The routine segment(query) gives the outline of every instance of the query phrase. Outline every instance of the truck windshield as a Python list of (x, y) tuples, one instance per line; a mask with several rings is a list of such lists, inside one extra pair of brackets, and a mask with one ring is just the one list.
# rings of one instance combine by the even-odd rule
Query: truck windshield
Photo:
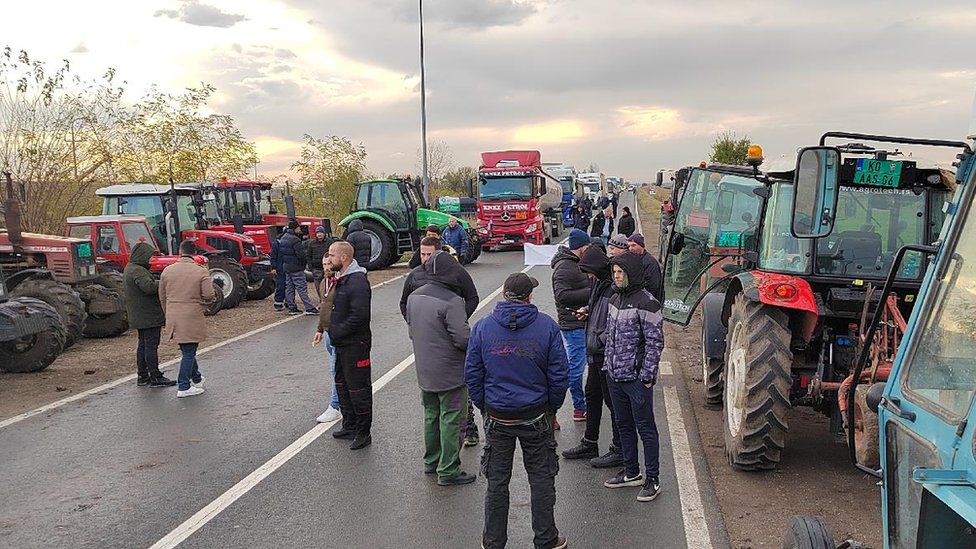
[(479, 196), (481, 200), (488, 201), (517, 200), (528, 200), (532, 198), (532, 177), (485, 177), (481, 179), (479, 187)]
[(560, 180), (559, 179), (563, 194), (570, 194), (574, 192), (574, 182), (572, 178), (562, 178)]
[(600, 184), (597, 182), (587, 182), (583, 184), (587, 192), (592, 193), (599, 193), (600, 189)]

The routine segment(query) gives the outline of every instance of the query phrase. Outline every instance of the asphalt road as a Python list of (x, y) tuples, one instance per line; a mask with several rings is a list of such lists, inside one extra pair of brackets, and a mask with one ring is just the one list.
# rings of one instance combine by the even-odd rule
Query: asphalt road
[[(316, 426), (315, 418), (326, 407), (330, 388), (323, 349), (309, 347), (316, 319), (303, 317), (201, 355), (201, 368), (207, 379), (207, 393), (199, 397), (176, 400), (174, 390), (154, 390), (125, 384), (0, 428), (0, 547), (227, 547), (478, 547), (483, 520), (484, 478), (468, 486), (445, 488), (423, 473), (422, 410), (411, 359), (411, 344), (397, 306), (403, 279), (373, 290), (373, 381), (383, 380), (374, 397), (373, 446), (355, 453), (330, 436), (329, 425)], [(663, 375), (654, 396), (661, 441), (662, 494), (652, 503), (637, 503), (636, 489), (606, 490), (601, 483), (615, 472), (593, 469), (583, 462), (562, 461), (557, 483), (557, 525), (573, 547), (728, 547), (695, 430), (683, 430), (687, 408), (678, 376)], [(485, 253), (469, 267), (483, 299), (499, 288), (508, 274), (524, 269), (521, 251)], [(510, 547), (532, 546), (527, 482), (518, 460), (512, 486)], [(559, 451), (577, 444), (584, 425), (572, 422), (570, 397), (560, 413)], [(541, 280), (535, 300), (542, 311), (554, 314), (549, 267), (537, 266), (527, 272)], [(462, 468), (476, 473), (480, 447), (463, 450)], [(484, 302), (472, 322), (490, 312), (495, 299)], [(601, 451), (608, 445), (609, 424), (604, 425)], [(620, 206), (634, 202), (629, 195)]]

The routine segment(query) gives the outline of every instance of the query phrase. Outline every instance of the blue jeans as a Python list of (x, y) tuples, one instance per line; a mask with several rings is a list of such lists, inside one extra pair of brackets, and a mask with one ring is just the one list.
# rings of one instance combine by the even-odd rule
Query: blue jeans
[(322, 334), (324, 348), (329, 355), (328, 359), (330, 367), (331, 397), (329, 406), (337, 410), (339, 409), (339, 402), (338, 393), (335, 384), (336, 364), (335, 353), (335, 349), (331, 342), (328, 332), (326, 331)]
[(587, 365), (585, 343), (585, 327), (571, 330), (561, 330), (564, 345), (569, 361), (569, 389), (573, 402), (574, 410), (586, 411), (585, 395), (583, 385), (583, 378)]
[(202, 379), (197, 362), (196, 355), (199, 343), (185, 343), (179, 345), (182, 354), (178, 378), (178, 389), (182, 391), (187, 390), (191, 387), (191, 381), (198, 382)]
[(285, 296), (286, 278), (283, 269), (278, 269), (275, 278), (275, 285), (274, 304), (276, 307), (280, 307), (284, 305)]
[(653, 408), (653, 388), (648, 388), (638, 381), (624, 382), (616, 382), (608, 378), (608, 386), (621, 442), (625, 471), (628, 476), (633, 476), (639, 473), (637, 439), (639, 434), (643, 447), (646, 477), (659, 478), (659, 443)]

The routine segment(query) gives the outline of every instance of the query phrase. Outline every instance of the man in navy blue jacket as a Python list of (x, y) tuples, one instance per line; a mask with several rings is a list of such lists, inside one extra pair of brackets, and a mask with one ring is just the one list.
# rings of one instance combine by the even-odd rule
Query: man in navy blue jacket
[(492, 314), (475, 324), (469, 340), (465, 363), (465, 380), (471, 399), (486, 418), (486, 443), (482, 460), (482, 472), (488, 483), (485, 501), (485, 522), (482, 545), (486, 549), (506, 547), (509, 506), (509, 490), (516, 439), (522, 447), (524, 464), (530, 485), (534, 547), (539, 549), (566, 548), (567, 539), (559, 534), (554, 521), (555, 483), (558, 465), (553, 425), (556, 410), (563, 404), (569, 382), (569, 366), (558, 323), (531, 304), (533, 291), (539, 281), (523, 273), (514, 273), (507, 278), (503, 287), (504, 299), (498, 302)]

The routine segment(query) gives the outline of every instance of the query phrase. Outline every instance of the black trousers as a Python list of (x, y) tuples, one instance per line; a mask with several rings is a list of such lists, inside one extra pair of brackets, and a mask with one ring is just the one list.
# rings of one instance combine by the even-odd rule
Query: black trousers
[(506, 547), (510, 499), (509, 484), (511, 479), (516, 441), (521, 445), (524, 465), (528, 478), (531, 494), (532, 527), (534, 534), (534, 548), (539, 549), (548, 549), (556, 545), (558, 538), (554, 517), (554, 508), (556, 497), (555, 480), (559, 467), (551, 416), (545, 416), (534, 424), (518, 426), (502, 425), (488, 418), (485, 425), (486, 442), (482, 456), (481, 471), (487, 479), (487, 490), (485, 498), (485, 524), (483, 534), (483, 546), (487, 549), (500, 549)]
[(370, 356), (371, 342), (364, 341), (346, 345), (336, 346), (336, 367), (335, 386), (338, 394), (341, 414), (343, 419), (341, 428), (354, 431), (359, 435), (369, 435), (372, 421), (372, 393)]
[(160, 344), (161, 334), (161, 327), (154, 327), (152, 328), (138, 329), (138, 341), (136, 357), (138, 377), (143, 379), (148, 378), (157, 378), (163, 376), (159, 369), (158, 348)]
[(611, 416), (612, 446), (620, 452), (621, 442), (613, 405), (610, 396), (606, 374), (602, 369), (603, 362), (595, 362), (588, 365), (588, 371), (584, 391), (587, 408), (587, 414), (585, 427), (584, 440), (594, 443), (598, 443), (604, 403), (607, 407)]

